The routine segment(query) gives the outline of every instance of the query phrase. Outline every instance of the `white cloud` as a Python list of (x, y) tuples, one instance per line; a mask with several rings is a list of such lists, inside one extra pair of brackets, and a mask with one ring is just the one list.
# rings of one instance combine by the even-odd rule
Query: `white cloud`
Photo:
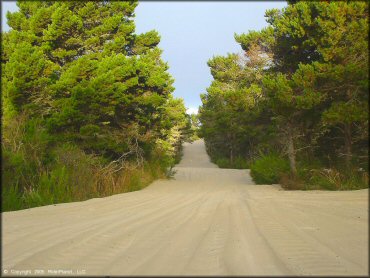
[(188, 107), (190, 108), (186, 108), (188, 109), (186, 110), (187, 114), (198, 114), (198, 108), (192, 107)]

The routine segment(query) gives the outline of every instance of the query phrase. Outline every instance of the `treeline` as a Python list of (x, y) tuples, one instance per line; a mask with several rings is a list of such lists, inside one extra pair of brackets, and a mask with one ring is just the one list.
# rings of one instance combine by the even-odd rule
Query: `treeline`
[(155, 31), (135, 35), (134, 13), (137, 1), (112, 2), (108, 1), (87, 2), (81, 1), (18, 1), (19, 11), (6, 14), (11, 30), (2, 34), (2, 158), (3, 210), (12, 210), (55, 203), (80, 200), (140, 189), (156, 178), (164, 176), (180, 155), (182, 141), (188, 137), (191, 123), (182, 100), (173, 98), (173, 79), (168, 72), (168, 66), (161, 58), (161, 51), (157, 46), (160, 40), (159, 34)]
[(260, 31), (250, 31), (245, 34), (235, 35), (235, 39), (241, 46), (244, 54), (231, 54), (214, 57), (207, 62), (214, 80), (202, 98), (202, 106), (200, 110), (201, 131), (205, 139), (207, 150), (213, 161), (222, 167), (251, 168), (251, 174), (257, 183), (280, 183), (287, 188), (306, 189), (322, 188), (335, 190), (363, 188), (368, 187), (368, 118), (369, 114), (368, 71), (368, 3), (353, 1), (289, 1), (288, 6), (282, 10), (274, 9), (266, 11), (268, 26)]

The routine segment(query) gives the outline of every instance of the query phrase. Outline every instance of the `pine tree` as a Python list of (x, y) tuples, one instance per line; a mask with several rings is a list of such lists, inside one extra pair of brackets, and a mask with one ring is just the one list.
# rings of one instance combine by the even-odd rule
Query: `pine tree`
[(19, 11), (7, 14), (9, 25), (12, 29), (4, 37), (4, 49), (3, 62), (5, 70), (5, 79), (4, 92), (7, 103), (20, 113), (26, 109), (31, 115), (43, 117), (50, 132), (57, 134), (60, 140), (72, 140), (79, 143), (85, 150), (113, 157), (119, 156), (127, 147), (126, 141), (130, 128), (137, 131), (137, 138), (141, 138), (141, 144), (152, 145), (161, 134), (162, 124), (173, 90), (173, 80), (167, 71), (169, 66), (161, 60), (161, 51), (157, 46), (160, 39), (156, 31), (135, 35), (134, 12), (138, 1), (112, 2), (108, 1), (90, 2), (73, 1), (67, 2), (35, 2), (18, 2)]

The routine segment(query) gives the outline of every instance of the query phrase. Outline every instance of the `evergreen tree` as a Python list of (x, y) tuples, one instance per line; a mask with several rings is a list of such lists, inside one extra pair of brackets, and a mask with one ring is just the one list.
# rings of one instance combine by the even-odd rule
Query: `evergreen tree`
[(138, 1), (99, 1), (95, 2), (77, 1), (18, 1), (19, 11), (7, 14), (10, 31), (3, 33), (2, 50), (2, 90), (3, 116), (2, 121), (3, 135), (2, 146), (3, 156), (2, 167), (6, 209), (17, 209), (60, 202), (78, 200), (135, 190), (164, 174), (178, 159), (189, 123), (183, 101), (172, 97), (173, 79), (168, 72), (168, 65), (161, 58), (162, 51), (158, 47), (160, 36), (155, 30), (141, 34), (135, 34), (134, 13)]
[(79, 143), (85, 150), (114, 157), (118, 156), (127, 149), (125, 137), (125, 131), (137, 125), (137, 137), (142, 138), (141, 145), (152, 145), (161, 134), (162, 121), (171, 97), (173, 80), (167, 71), (168, 67), (161, 59), (161, 52), (158, 48), (159, 36), (157, 32), (151, 31), (140, 35), (135, 34), (134, 11), (138, 1), (111, 2), (107, 1), (95, 2), (18, 2), (19, 11), (7, 15), (11, 31), (5, 34), (3, 62), (5, 66), (5, 96), (16, 111), (20, 112), (26, 109), (29, 113), (44, 117), (49, 131), (55, 134), (62, 140), (68, 139)]
[[(225, 151), (231, 143), (238, 152), (245, 151), (247, 146), (257, 151), (249, 151), (249, 160), (254, 160), (253, 153), (264, 153), (268, 148), (278, 150), (278, 141), (290, 160), (290, 169), (293, 176), (297, 176), (300, 161), (319, 161), (329, 167), (337, 167), (341, 169), (343, 162), (348, 170), (368, 165), (368, 18), (368, 3), (363, 2), (289, 1), (289, 5), (281, 10), (275, 9), (266, 11), (268, 27), (259, 31), (251, 31), (245, 34), (235, 35), (235, 39), (246, 53), (246, 61), (242, 62), (235, 59), (236, 55), (230, 54), (226, 57), (217, 57), (209, 61), (214, 81), (202, 98), (203, 103), (200, 116), (203, 132), (208, 146), (212, 147), (210, 154), (226, 156)], [(232, 136), (242, 139), (233, 143)], [(241, 110), (237, 103), (246, 104)]]

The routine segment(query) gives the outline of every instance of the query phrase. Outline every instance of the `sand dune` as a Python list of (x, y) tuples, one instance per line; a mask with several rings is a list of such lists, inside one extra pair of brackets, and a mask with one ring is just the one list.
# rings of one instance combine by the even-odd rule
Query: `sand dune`
[(9, 275), (137, 275), (331, 275), (368, 275), (368, 190), (346, 192), (294, 191), (284, 191), (277, 185), (254, 185), (247, 170), (220, 169), (209, 161), (204, 149), (204, 142), (200, 140), (185, 146), (183, 159), (177, 167), (174, 179), (156, 181), (144, 190), (81, 202), (54, 205), (2, 214), (2, 275)]

